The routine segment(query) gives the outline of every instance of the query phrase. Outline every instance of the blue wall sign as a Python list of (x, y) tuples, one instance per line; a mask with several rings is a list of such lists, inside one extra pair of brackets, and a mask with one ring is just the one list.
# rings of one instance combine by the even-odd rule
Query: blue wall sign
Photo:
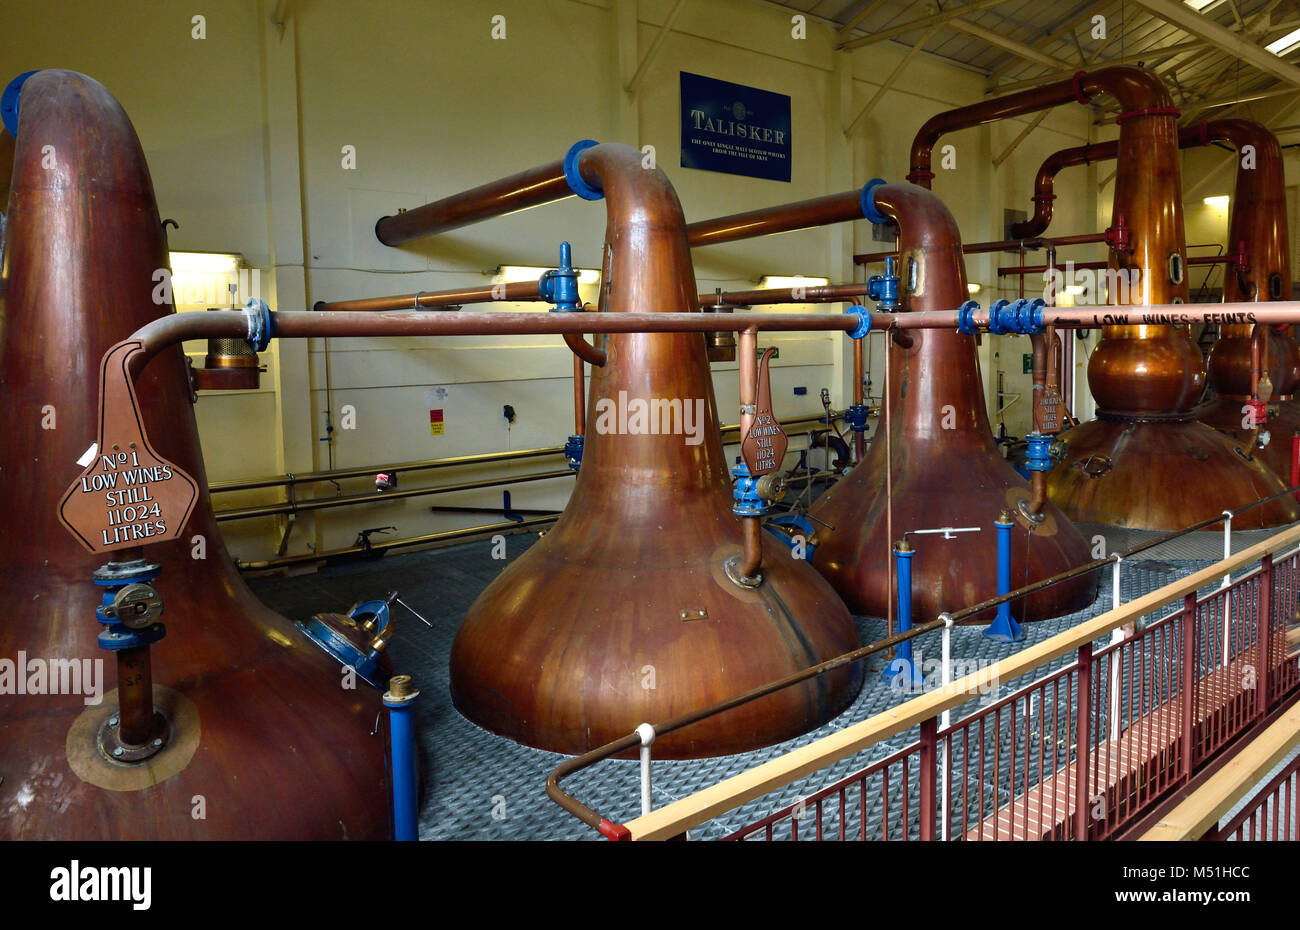
[(681, 71), (681, 163), (683, 167), (789, 182), (791, 177), (791, 108), (788, 96)]

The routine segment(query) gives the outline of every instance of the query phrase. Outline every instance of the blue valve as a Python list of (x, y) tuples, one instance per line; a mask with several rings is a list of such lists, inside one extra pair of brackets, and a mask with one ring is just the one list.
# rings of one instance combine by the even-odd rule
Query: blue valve
[(853, 404), (848, 407), (845, 412), (845, 421), (853, 432), (860, 433), (865, 433), (868, 428), (867, 424), (869, 409), (865, 404)]
[[(383, 649), (372, 646), (362, 646), (329, 624), (323, 616), (317, 615), (306, 621), (294, 621), (295, 625), (313, 641), (345, 666), (351, 667), (358, 676), (374, 687), (384, 688), (383, 671), (381, 665)], [(384, 599), (367, 601), (354, 605), (348, 612), (347, 617), (356, 622), (358, 628), (363, 623), (373, 621), (374, 629), (370, 636), (376, 636), (383, 633), (391, 621), (390, 600)]]
[(768, 512), (769, 506), (766, 500), (758, 494), (758, 478), (751, 476), (747, 465), (738, 458), (732, 474), (736, 479), (736, 485), (733, 494), (733, 511), (737, 516), (748, 517), (763, 516)]
[(566, 312), (581, 311), (582, 305), (578, 290), (578, 271), (571, 266), (571, 246), (566, 240), (560, 243), (560, 260), (558, 268), (546, 271), (539, 279), (539, 294), (543, 299), (552, 303), (552, 312)]
[(1052, 436), (1036, 431), (1026, 434), (1027, 450), (1025, 468), (1029, 471), (1047, 472), (1053, 468), (1053, 462), (1050, 450), (1052, 442)]
[(990, 307), (989, 333), (1001, 335), (1012, 333), (1027, 335), (1039, 333), (1043, 331), (1043, 309), (1046, 304), (1041, 298), (1031, 299), (1019, 299), (1015, 301), (999, 300)]
[(162, 601), (150, 583), (160, 574), (160, 564), (139, 559), (128, 562), (110, 562), (95, 571), (93, 577), (94, 583), (104, 589), (100, 604), (96, 609), (96, 618), (104, 628), (98, 637), (99, 647), (115, 651), (149, 645), (165, 637), (165, 625), (156, 621), (163, 611)]
[(896, 265), (894, 257), (887, 257), (885, 261), (885, 274), (871, 276), (867, 282), (867, 295), (871, 300), (876, 301), (879, 309), (885, 311), (893, 311), (899, 309), (899, 297), (900, 279), (896, 271)]
[(563, 453), (567, 461), (570, 468), (575, 471), (579, 471), (582, 460), (585, 440), (583, 435), (571, 435), (565, 443)]

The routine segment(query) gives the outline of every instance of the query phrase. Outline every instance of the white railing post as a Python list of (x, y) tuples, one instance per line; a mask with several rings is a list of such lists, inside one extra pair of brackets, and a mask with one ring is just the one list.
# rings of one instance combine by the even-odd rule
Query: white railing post
[[(949, 839), (948, 781), (951, 746), (951, 740), (945, 737), (942, 756), (939, 763), (940, 767), (939, 785), (940, 789), (941, 829), (941, 840), (945, 841)], [(944, 612), (938, 616), (944, 623), (942, 634), (942, 682), (944, 693), (948, 693), (952, 680), (951, 655), (951, 630), (954, 622), (948, 613)], [(946, 732), (950, 725), (950, 709), (945, 709), (941, 715), (941, 727)]]
[[(1222, 664), (1225, 668), (1229, 663), (1231, 608), (1231, 594), (1225, 594), (1223, 600), (1223, 618), (1224, 624), (1223, 633)], [(1224, 561), (1231, 557), (1231, 524), (1233, 513), (1227, 509), (1221, 512), (1224, 517)], [(1220, 589), (1227, 589), (1231, 582), (1231, 572), (1225, 574), (1221, 582)]]
[[(1109, 705), (1110, 727), (1110, 737), (1113, 741), (1118, 738), (1120, 731), (1120, 684), (1122, 657), (1122, 650), (1115, 649), (1110, 654), (1110, 673), (1109, 680), (1110, 696)], [(1123, 557), (1117, 553), (1113, 556), (1114, 560), (1112, 572), (1112, 609), (1119, 609), (1122, 605), (1121, 572)], [(1111, 632), (1111, 643), (1116, 644), (1123, 641), (1125, 636), (1121, 627)]]
[(656, 735), (654, 727), (648, 723), (643, 723), (637, 727), (635, 732), (640, 738), (640, 771), (641, 793), (641, 810), (643, 816), (652, 812), (651, 787), (651, 747)]

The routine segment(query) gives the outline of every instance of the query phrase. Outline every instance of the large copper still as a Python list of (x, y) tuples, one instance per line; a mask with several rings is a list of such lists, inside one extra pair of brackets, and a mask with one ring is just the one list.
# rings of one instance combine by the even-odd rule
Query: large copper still
[(136, 550), (162, 567), (155, 585), (163, 600), (168, 635), (151, 647), (154, 704), (167, 715), (171, 735), (164, 749), (139, 764), (111, 762), (97, 751), (94, 734), (116, 706), (113, 654), (97, 647), (99, 593), (91, 577), (106, 559), (83, 551), (55, 516), (61, 494), (82, 468), (77, 462), (96, 435), (101, 357), (110, 345), (172, 309), (153, 300), (157, 270), (168, 267), (167, 246), (141, 146), (122, 108), (99, 83), (74, 71), (37, 71), (23, 86), (8, 210), (0, 330), (0, 406), (9, 418), (0, 439), (0, 469), (7, 491), (0, 500), (0, 522), (8, 531), (0, 549), (0, 597), (7, 606), (0, 632), (0, 660), (102, 663), (103, 702), (90, 705), (83, 694), (9, 694), (0, 701), (0, 837), (11, 839), (383, 839), (391, 833), (383, 734), (371, 735), (381, 701), (366, 685), (346, 691), (338, 668), (288, 622), (259, 603), (239, 578), (212, 516), (183, 352), (173, 347), (146, 367), (137, 385), (146, 427), (159, 452), (197, 479), (199, 498), (181, 539)]
[[(1263, 460), (1281, 479), (1290, 482), (1292, 439), (1300, 425), (1300, 406), (1291, 398), (1300, 379), (1300, 348), (1285, 325), (1261, 330), (1251, 324), (1224, 324), (1209, 360), (1208, 379), (1214, 396), (1196, 409), (1196, 417), (1232, 437), (1251, 457)], [(1178, 130), (1178, 145), (1185, 149), (1221, 141), (1233, 144), (1241, 153), (1228, 235), (1224, 301), (1285, 300), (1290, 298), (1289, 248), (1281, 151), (1275, 136), (1263, 125), (1247, 120), (1230, 119), (1201, 122)], [(1010, 228), (1014, 237), (1031, 238), (1042, 235), (1052, 220), (1055, 175), (1064, 168), (1115, 159), (1120, 148), (1117, 140), (1060, 150), (1045, 159), (1036, 174), (1033, 217)], [(1271, 389), (1267, 420), (1263, 425), (1269, 440), (1263, 444), (1257, 430), (1246, 424), (1247, 404), (1258, 394), (1262, 364), (1268, 371), (1266, 390)]]
[[(1104, 333), (1089, 362), (1089, 383), (1098, 404), (1098, 418), (1061, 434), (1069, 453), (1048, 475), (1048, 494), (1071, 520), (1141, 529), (1174, 530), (1282, 491), (1284, 486), (1270, 470), (1242, 454), (1230, 440), (1195, 420), (1192, 410), (1204, 386), (1204, 365), (1185, 325), (1105, 325), (1104, 313), (1097, 316)], [(1187, 282), (1175, 108), (1159, 78), (1139, 68), (1112, 67), (944, 113), (929, 120), (913, 140), (911, 179), (929, 185), (932, 148), (944, 132), (1072, 102), (1088, 103), (1105, 93), (1120, 101), (1117, 176), (1110, 241), (1110, 303), (1135, 305), (1186, 302)], [(1298, 513), (1292, 501), (1277, 501), (1239, 516), (1239, 528), (1273, 526), (1294, 519)]]
[[(1236, 443), (1269, 466), (1283, 480), (1290, 485), (1293, 437), (1300, 431), (1300, 405), (1292, 398), (1300, 381), (1300, 350), (1288, 327), (1230, 323), (1222, 325), (1208, 362), (1209, 382), (1215, 396), (1196, 410), (1197, 418), (1231, 436)], [(1207, 126), (1209, 137), (1229, 142), (1239, 151), (1238, 167), (1231, 205), (1228, 235), (1229, 262), (1225, 270), (1223, 300), (1229, 302), (1291, 300), (1292, 292), (1284, 169), (1281, 148), (1275, 135), (1260, 123), (1240, 119), (1212, 120)], [(1252, 426), (1247, 418), (1252, 398), (1267, 407), (1267, 418)]]
[[(604, 364), (592, 369), (584, 454), (573, 494), (554, 528), (505, 570), (470, 607), (457, 634), (451, 654), (451, 691), (456, 706), (473, 722), (528, 745), (575, 754), (627, 735), (641, 723), (660, 721), (745, 691), (857, 647), (854, 621), (831, 587), (810, 566), (770, 543), (762, 553), (760, 585), (748, 588), (729, 578), (725, 563), (758, 545), (757, 520), (740, 521), (732, 512), (732, 497), (704, 341), (699, 334), (627, 333), (603, 338)], [(576, 164), (582, 182), (605, 196), (608, 217), (599, 312), (699, 310), (681, 206), (665, 174), (644, 168), (639, 150), (608, 144), (582, 150)], [(738, 752), (792, 737), (833, 717), (852, 699), (861, 683), (861, 671), (846, 668), (728, 711), (655, 742), (655, 757), (678, 758)], [(702, 413), (698, 437), (610, 430), (608, 406), (638, 400), (678, 401)], [(484, 214), (469, 203), (424, 212), (430, 216)], [(495, 201), (518, 203), (498, 186), (481, 188)], [(531, 186), (545, 189), (533, 172)]]
[[(973, 336), (945, 330), (915, 330), (909, 346), (892, 345), (889, 350), (889, 435), (876, 436), (863, 460), (815, 502), (808, 514), (818, 529), (813, 561), (855, 612), (881, 617), (890, 613), (891, 545), (907, 533), (945, 527), (980, 528), (976, 531), (911, 538), (917, 552), (913, 565), (914, 611), (929, 618), (997, 595), (997, 554), (994, 524), (1005, 510), (1015, 515), (1011, 554), (1013, 585), (1020, 586), (1054, 575), (1091, 559), (1085, 540), (1050, 503), (1039, 502), (1038, 513), (1030, 513), (1032, 490), (997, 451), (987, 417)], [(967, 300), (967, 282), (959, 232), (953, 216), (936, 196), (915, 184), (889, 184), (873, 188), (875, 210), (898, 223), (903, 277), (913, 284), (904, 290), (904, 311), (954, 309)], [(1037, 620), (1079, 609), (1091, 601), (1096, 589), (1092, 577), (1085, 576), (1042, 590), (1012, 606), (1016, 619)]]

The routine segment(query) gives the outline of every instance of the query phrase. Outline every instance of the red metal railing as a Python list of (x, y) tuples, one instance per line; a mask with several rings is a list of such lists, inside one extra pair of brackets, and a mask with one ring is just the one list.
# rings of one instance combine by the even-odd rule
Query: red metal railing
[(915, 743), (733, 833), (725, 839), (1106, 839), (1133, 823), (1297, 688), (1296, 663), (1285, 656), (1285, 627), (1295, 617), (1300, 589), (1300, 552), (1292, 552), (1274, 566), (1271, 556), (1226, 586), (1202, 595), (1188, 593), (1180, 606), (1116, 642), (1079, 648), (1074, 662), (972, 712), (944, 729), (936, 717), (924, 721)]
[(1300, 756), (1296, 756), (1240, 811), (1221, 829), (1214, 830), (1204, 836), (1205, 840), (1267, 841), (1300, 841)]

